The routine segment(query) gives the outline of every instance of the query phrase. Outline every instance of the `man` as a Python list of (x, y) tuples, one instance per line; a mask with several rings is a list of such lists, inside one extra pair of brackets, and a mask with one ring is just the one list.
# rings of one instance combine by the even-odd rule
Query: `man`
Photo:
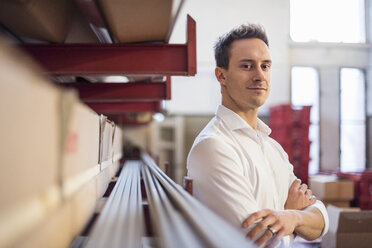
[(218, 108), (215, 116), (197, 137), (189, 154), (187, 163), (188, 174), (194, 181), (194, 193), (197, 198), (229, 222), (240, 228), (259, 245), (274, 245), (281, 241), (282, 246), (289, 246), (289, 237), (295, 234), (309, 240), (314, 240), (327, 232), (328, 226), (328, 216), (324, 205), (313, 196), (311, 191), (294, 176), (292, 166), (288, 160), (288, 156), (277, 142), (268, 136), (271, 131), (257, 116), (258, 108), (263, 105), (269, 95), (270, 85), (270, 71), (272, 63), (268, 47), (268, 40), (264, 30), (259, 26), (250, 24), (238, 27), (220, 38), (215, 47), (215, 56), (216, 62), (215, 75), (221, 86), (222, 104)]

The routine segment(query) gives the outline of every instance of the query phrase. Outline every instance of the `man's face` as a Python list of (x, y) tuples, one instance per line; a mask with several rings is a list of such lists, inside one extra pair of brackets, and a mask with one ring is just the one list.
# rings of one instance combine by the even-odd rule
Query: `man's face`
[(228, 70), (222, 69), (224, 80), (219, 80), (222, 86), (222, 94), (224, 99), (228, 104), (232, 104), (231, 108), (237, 108), (242, 111), (250, 109), (256, 109), (264, 104), (264, 103), (268, 97), (270, 88), (270, 78), (271, 58), (267, 46), (262, 40), (255, 38), (237, 40), (232, 43), (230, 49), (230, 58)]

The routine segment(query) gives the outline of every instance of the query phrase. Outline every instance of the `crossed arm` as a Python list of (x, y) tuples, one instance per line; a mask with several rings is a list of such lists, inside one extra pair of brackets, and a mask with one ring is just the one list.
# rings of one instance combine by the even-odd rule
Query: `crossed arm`
[(280, 241), (283, 236), (290, 235), (294, 233), (308, 240), (313, 240), (321, 236), (325, 224), (323, 216), (319, 209), (313, 206), (317, 199), (312, 194), (311, 190), (308, 189), (306, 184), (301, 185), (301, 181), (297, 179), (292, 184), (289, 190), (288, 197), (285, 206), (285, 210), (280, 210), (280, 211), (268, 209), (258, 211), (252, 214), (242, 222), (242, 228), (247, 228), (254, 223), (256, 223), (255, 227), (246, 235), (251, 239), (257, 238), (260, 233), (264, 232), (262, 236), (255, 241), (259, 246), (263, 244), (274, 236), (274, 238), (268, 246), (273, 246)]

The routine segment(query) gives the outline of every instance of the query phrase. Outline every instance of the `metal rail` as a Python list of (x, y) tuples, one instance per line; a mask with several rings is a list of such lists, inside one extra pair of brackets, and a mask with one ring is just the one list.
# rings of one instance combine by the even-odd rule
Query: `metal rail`
[[(157, 180), (164, 190), (173, 206), (173, 211), (177, 211), (178, 215), (182, 217), (184, 222), (186, 222), (189, 228), (185, 228), (185, 230), (192, 230), (192, 234), (183, 233), (182, 236), (183, 236), (182, 240), (178, 240), (177, 247), (199, 247), (197, 246), (190, 246), (187, 242), (194, 238), (198, 245), (200, 239), (202, 247), (255, 247), (254, 244), (246, 239), (243, 234), (223, 220), (199, 202), (188, 193), (179, 185), (172, 181), (155, 163), (149, 155), (145, 154), (141, 156), (144, 163), (144, 170), (149, 170), (153, 178)], [(168, 240), (171, 239), (174, 232), (170, 232), (168, 226), (159, 225), (160, 230), (159, 231), (160, 237), (164, 244), (164, 247), (176, 247), (174, 246), (168, 245)], [(162, 201), (155, 201), (153, 202), (148, 202), (151, 204), (162, 205)], [(152, 216), (157, 215), (158, 211), (151, 213), (152, 209), (150, 204), (150, 211)], [(183, 229), (177, 227), (182, 234)], [(186, 239), (185, 243), (182, 242)]]
[(252, 242), (246, 240), (243, 234), (223, 220), (196, 200), (179, 185), (173, 182), (155, 163), (149, 155), (144, 154), (141, 161), (130, 161), (126, 162), (113, 191), (87, 242), (86, 247), (141, 247), (144, 234), (144, 224), (140, 182), (141, 172), (145, 187), (150, 214), (152, 228), (156, 235), (156, 243), (151, 247), (160, 247), (171, 248), (178, 247), (182, 248), (215, 247), (255, 247)]
[(142, 169), (150, 210), (150, 214), (152, 218), (152, 223), (154, 223), (155, 230), (160, 237), (160, 247), (204, 247), (201, 239), (193, 232), (192, 228), (183, 217), (182, 215), (173, 204), (157, 179), (152, 174), (149, 168), (143, 165)]
[(112, 192), (109, 197), (108, 201), (96, 223), (88, 240), (85, 247), (108, 247), (112, 248), (121, 247), (141, 247), (141, 239), (144, 233), (142, 201), (140, 182), (140, 176), (141, 162), (137, 161), (127, 161), (123, 167), (117, 182)]

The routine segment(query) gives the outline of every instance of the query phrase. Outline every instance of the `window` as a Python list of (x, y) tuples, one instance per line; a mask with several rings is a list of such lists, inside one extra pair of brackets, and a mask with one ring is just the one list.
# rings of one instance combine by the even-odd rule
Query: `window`
[(352, 68), (342, 68), (340, 74), (340, 169), (344, 172), (352, 172), (364, 170), (366, 165), (366, 115), (365, 92), (365, 80), (363, 70)]
[(297, 42), (307, 42), (311, 41), (328, 42), (365, 43), (365, 19), (364, 0), (296, 0), (290, 0), (290, 34), (292, 39)]
[(319, 77), (318, 72), (315, 68), (309, 67), (292, 67), (291, 93), (291, 103), (296, 106), (312, 106), (310, 116), (310, 120), (311, 122), (309, 130), (309, 140), (311, 141), (310, 150), (309, 174), (311, 175), (316, 174), (319, 170), (319, 146), (320, 142), (319, 133)]

